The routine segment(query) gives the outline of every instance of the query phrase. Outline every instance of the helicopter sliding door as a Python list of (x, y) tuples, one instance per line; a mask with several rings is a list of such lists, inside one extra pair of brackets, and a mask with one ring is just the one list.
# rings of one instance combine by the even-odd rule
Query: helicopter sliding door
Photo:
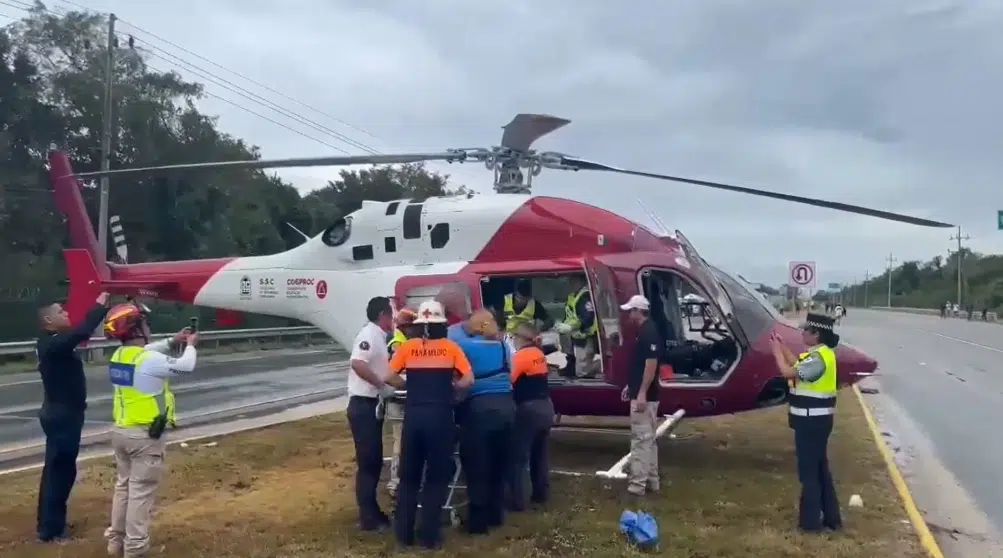
[[(736, 341), (745, 347), (749, 346), (747, 339), (736, 319), (733, 305), (729, 296), (723, 289), (707, 263), (699, 254), (688, 240), (680, 231), (675, 230), (675, 240), (682, 248), (691, 273), (707, 291), (723, 317)], [(683, 268), (687, 267), (682, 261), (676, 260)]]
[(585, 257), (582, 262), (587, 278), (599, 331), (597, 353), (602, 359), (603, 376), (605, 381), (612, 384), (616, 383), (612, 360), (615, 349), (621, 345), (622, 340), (619, 303), (616, 294), (616, 282), (614, 273), (608, 266), (591, 257)]

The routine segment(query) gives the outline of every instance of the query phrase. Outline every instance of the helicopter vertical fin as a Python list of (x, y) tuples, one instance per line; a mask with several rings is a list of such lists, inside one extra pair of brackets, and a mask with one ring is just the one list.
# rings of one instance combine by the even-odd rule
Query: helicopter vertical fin
[(99, 262), (99, 245), (80, 190), (79, 180), (75, 177), (68, 157), (63, 151), (52, 151), (49, 156), (49, 169), (51, 184), (57, 208), (66, 218), (73, 248), (85, 250), (89, 255), (98, 274), (102, 278), (107, 278), (111, 275), (105, 262)]
[(96, 299), (103, 289), (102, 280), (91, 256), (86, 249), (67, 249), (63, 251), (69, 284), (69, 291), (64, 306), (70, 316), (71, 322), (78, 323), (95, 304)]

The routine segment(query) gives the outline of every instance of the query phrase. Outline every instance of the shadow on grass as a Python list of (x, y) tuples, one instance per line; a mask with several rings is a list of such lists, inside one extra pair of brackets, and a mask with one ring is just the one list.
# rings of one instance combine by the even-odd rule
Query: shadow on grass
[[(868, 433), (857, 402), (852, 396), (842, 398), (838, 424), (829, 451), (843, 502), (853, 493), (862, 494), (867, 507), (844, 509), (846, 528), (842, 534), (806, 538), (793, 532), (798, 485), (794, 470), (791, 434), (782, 409), (686, 422), (679, 428), (677, 441), (663, 440), (660, 456), (662, 492), (638, 502), (628, 500), (621, 483), (609, 484), (593, 477), (552, 476), (553, 499), (546, 508), (509, 516), (504, 526), (488, 536), (473, 538), (451, 529), (447, 530), (447, 548), (439, 555), (451, 557), (514, 557), (633, 556), (639, 553), (624, 543), (616, 528), (623, 509), (643, 507), (658, 518), (662, 535), (661, 555), (697, 558), (728, 557), (742, 558), (823, 556), (840, 558), (913, 557), (922, 556)], [(390, 535), (359, 534), (355, 528), (353, 447), (342, 414), (282, 425), (217, 440), (215, 446), (193, 443), (188, 448), (173, 447), (170, 454), (171, 473), (160, 491), (161, 501), (155, 523), (153, 556), (271, 557), (351, 557), (399, 555)], [(37, 473), (5, 477), (0, 491), (4, 504), (0, 511), (0, 556), (29, 558), (105, 556), (101, 533), (107, 517), (113, 472), (110, 460), (102, 459), (85, 465), (70, 508), (80, 539), (63, 547), (41, 547), (28, 540), (33, 532)], [(555, 468), (591, 471), (607, 468), (627, 451), (627, 438), (613, 434), (556, 432), (550, 449)]]

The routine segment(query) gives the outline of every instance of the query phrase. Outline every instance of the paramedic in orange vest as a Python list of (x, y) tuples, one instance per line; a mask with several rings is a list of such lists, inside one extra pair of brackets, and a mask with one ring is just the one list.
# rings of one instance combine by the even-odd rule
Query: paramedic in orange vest
[[(436, 301), (426, 301), (419, 306), (414, 324), (423, 326), (422, 335), (408, 340), (398, 347), (390, 363), (390, 376), (385, 381), (394, 388), (407, 390), (402, 432), (401, 467), (394, 526), (398, 542), (406, 547), (415, 543), (415, 525), (417, 520), (417, 541), (420, 546), (431, 549), (441, 547), (442, 508), (445, 504), (454, 469), (454, 454), (456, 447), (456, 428), (454, 416), (454, 396), (456, 389), (468, 389), (473, 383), (471, 365), (457, 344), (447, 338), (447, 320), (442, 305)], [(416, 517), (421, 492), (421, 518)]]
[[(191, 373), (195, 369), (198, 334), (186, 328), (170, 339), (151, 343), (147, 317), (149, 310), (143, 305), (131, 302), (112, 307), (105, 320), (103, 329), (107, 338), (120, 340), (122, 344), (109, 359), (109, 379), (113, 387), (113, 415), (115, 427), (111, 433), (116, 472), (110, 524), (105, 533), (109, 555), (116, 556), (123, 552), (126, 558), (144, 556), (150, 549), (149, 531), (155, 492), (164, 475), (166, 444), (165, 430), (175, 424), (175, 400), (169, 384), (172, 379)], [(180, 349), (183, 344), (183, 353), (177, 359), (167, 354)]]
[(542, 504), (547, 501), (549, 494), (547, 444), (550, 431), (554, 421), (554, 409), (550, 396), (547, 359), (539, 346), (539, 332), (532, 324), (524, 323), (518, 325), (513, 332), (512, 337), (516, 350), (512, 360), (510, 375), (516, 407), (514, 442), (514, 474), (510, 497), (510, 506), (514, 512), (524, 510), (526, 506), (526, 488), (525, 475), (529, 471), (530, 499), (533, 503)]

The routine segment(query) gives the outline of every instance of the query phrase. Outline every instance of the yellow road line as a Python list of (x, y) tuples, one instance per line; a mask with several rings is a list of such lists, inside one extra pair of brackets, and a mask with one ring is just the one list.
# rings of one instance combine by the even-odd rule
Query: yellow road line
[(853, 390), (862, 408), (874, 441), (885, 462), (893, 483), (901, 499), (906, 512), (917, 534), (921, 545), (931, 558), (944, 558), (944, 555), (917, 506), (909, 488), (900, 470), (895, 462), (894, 457), (883, 437), (875, 419), (864, 399), (858, 385), (854, 383)]

